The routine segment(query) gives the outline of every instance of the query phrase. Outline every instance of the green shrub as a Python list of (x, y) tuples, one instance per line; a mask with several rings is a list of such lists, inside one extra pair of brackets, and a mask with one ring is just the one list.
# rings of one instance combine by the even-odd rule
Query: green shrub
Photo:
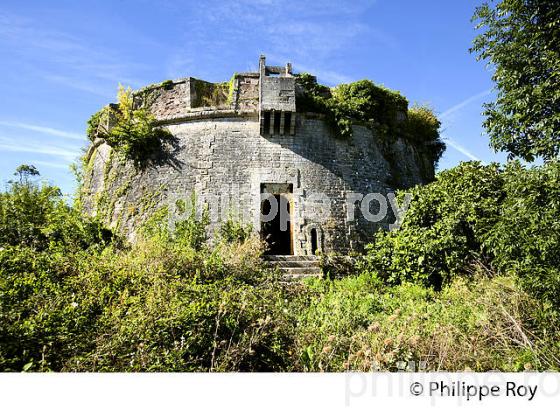
[(557, 311), (560, 306), (557, 296), (560, 291), (560, 277), (558, 268), (560, 260), (560, 195), (560, 163), (554, 162), (528, 169), (517, 162), (511, 162), (502, 169), (496, 164), (484, 166), (475, 162), (469, 162), (452, 169), (441, 172), (434, 183), (411, 189), (412, 201), (400, 229), (392, 232), (379, 232), (368, 249), (368, 253), (362, 269), (377, 274), (390, 284), (412, 281), (439, 288), (457, 276), (471, 273), (474, 265), (483, 265), (500, 273), (512, 272), (521, 276), (523, 285), (538, 298)]
[(207, 235), (207, 230), (209, 223), (209, 213), (207, 208), (204, 209), (199, 219), (196, 214), (196, 199), (193, 195), (189, 214), (183, 219), (179, 221), (175, 224), (174, 239), (183, 246), (188, 246), (198, 251), (204, 245), (208, 238)]
[(362, 265), (361, 259), (362, 255), (344, 255), (333, 253), (327, 254), (320, 254), (320, 264), (322, 271), (326, 278), (333, 279), (338, 279), (359, 273), (360, 271), (359, 267)]
[[(469, 162), (452, 169), (441, 172), (433, 183), (411, 189), (412, 199), (400, 229), (390, 232), (381, 231), (377, 233), (372, 244), (368, 246), (368, 252), (363, 269), (380, 275), (388, 284), (397, 284), (407, 281), (413, 281), (438, 288), (444, 283), (449, 283), (454, 276), (465, 272), (471, 262), (486, 259), (488, 255), (481, 246), (484, 238), (499, 218), (500, 208), (503, 198), (503, 178), (498, 165), (483, 166), (475, 162)], [(402, 199), (404, 192), (400, 192), (398, 198)]]
[(134, 103), (134, 97), (130, 88), (119, 87), (117, 98), (118, 102), (118, 107), (108, 106), (92, 116), (88, 121), (87, 134), (91, 141), (97, 137), (103, 138), (106, 143), (126, 158), (134, 161), (136, 165), (143, 165), (145, 161), (161, 151), (162, 147), (162, 141), (170, 137), (170, 132), (157, 126), (154, 116), (145, 108), (135, 108)]
[(435, 165), (438, 162), (445, 150), (445, 145), (441, 139), (439, 134), (441, 123), (433, 111), (433, 110), (426, 106), (421, 106), (415, 105), (408, 110), (406, 125), (407, 138), (418, 143), (418, 149), (422, 152), (426, 153)]
[(19, 180), (10, 182), (6, 192), (0, 192), (0, 246), (25, 246), (40, 250), (56, 246), (62, 246), (80, 249), (109, 243), (113, 238), (112, 233), (95, 220), (81, 217), (78, 212), (67, 204), (58, 188), (44, 184), (40, 186), (26, 176), (20, 176)]
[(170, 226), (171, 217), (167, 206), (162, 207), (155, 211), (140, 227), (140, 233), (143, 235), (144, 239), (158, 241), (164, 243), (172, 243), (178, 246), (192, 249), (195, 251), (201, 250), (208, 240), (207, 233), (209, 222), (209, 213), (206, 207), (199, 217), (196, 211), (196, 195), (192, 194), (187, 208), (187, 203), (183, 200), (178, 200), (176, 204), (178, 213), (181, 217)]
[(556, 161), (542, 166), (527, 169), (517, 162), (510, 163), (503, 174), (505, 198), (501, 207), (500, 217), (495, 225), (485, 238), (484, 248), (493, 255), (492, 264), (502, 272), (513, 272), (519, 275), (527, 289), (551, 306), (560, 314), (560, 232), (560, 163)]
[(244, 267), (252, 272), (252, 282), (246, 283), (244, 278), (236, 274), (235, 262), (228, 261), (229, 252), (212, 253), (192, 252), (184, 248), (151, 242), (139, 243), (130, 253), (116, 257), (109, 254), (76, 285), (88, 290), (89, 298), (96, 294), (105, 295), (110, 298), (103, 301), (104, 311), (97, 321), (99, 329), (95, 347), (67, 360), (64, 370), (145, 371), (191, 371), (278, 370), (286, 365), (286, 359), (280, 350), (290, 333), (283, 328), (292, 326), (277, 313), (283, 306), (282, 288), (267, 281), (257, 265)]
[(250, 237), (253, 232), (253, 229), (251, 225), (247, 225), (237, 220), (230, 216), (227, 220), (222, 223), (220, 227), (219, 234), (222, 240), (229, 243), (239, 242), (242, 243), (246, 241)]
[(343, 138), (348, 138), (352, 136), (352, 121), (358, 121), (372, 126), (383, 135), (392, 132), (397, 132), (398, 121), (397, 116), (399, 112), (407, 113), (408, 101), (398, 93), (376, 85), (367, 79), (348, 84), (342, 84), (332, 89), (317, 84), (315, 77), (306, 73), (298, 74), (297, 81), (304, 90), (304, 95), (298, 97), (298, 110), (316, 112), (325, 114), (327, 120), (334, 129), (337, 135)]
[(302, 371), (396, 371), (402, 370), (459, 371), (467, 369), (475, 371), (518, 371), (526, 369), (556, 369), (560, 364), (560, 346), (554, 341), (559, 329), (548, 324), (535, 327), (534, 320), (540, 308), (539, 302), (521, 290), (514, 277), (487, 278), (478, 276), (470, 282), (458, 279), (440, 292), (415, 284), (404, 284), (392, 287), (383, 287), (371, 274), (363, 275), (334, 282), (318, 282), (311, 284), (313, 290), (308, 307), (299, 313), (296, 343), (297, 362), (294, 369)]
[[(212, 250), (204, 245), (207, 220), (188, 212), (172, 232), (168, 229), (167, 209), (163, 208), (152, 216), (135, 244), (124, 247), (109, 243), (93, 247), (99, 237), (83, 235), (81, 229), (89, 222), (74, 214), (59, 198), (59, 191), (53, 187), (39, 188), (31, 183), (15, 183), (11, 191), (1, 194), (3, 208), (18, 211), (8, 214), (21, 221), (27, 230), (15, 229), (13, 238), (3, 236), (0, 248), (0, 371), (170, 371), (279, 370), (289, 367), (289, 357), (284, 354), (283, 347), (291, 344), (293, 321), (284, 312), (288, 304), (286, 290), (280, 285), (278, 276), (265, 270), (260, 259), (263, 244), (252, 236), (242, 242), (217, 244)], [(3, 229), (12, 228), (5, 218)], [(61, 232), (62, 238), (53, 237), (53, 232)], [(84, 247), (75, 237), (91, 245)], [(27, 205), (32, 206), (33, 214), (27, 212)]]

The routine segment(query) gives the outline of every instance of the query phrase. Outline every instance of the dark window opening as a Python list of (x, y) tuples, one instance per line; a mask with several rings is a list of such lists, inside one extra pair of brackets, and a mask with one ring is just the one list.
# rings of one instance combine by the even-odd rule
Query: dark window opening
[(290, 134), (291, 122), (291, 117), (292, 113), (290, 112), (285, 112), (284, 132), (284, 134)]
[(273, 122), (274, 128), (274, 133), (275, 135), (279, 135), (280, 133), (280, 124), (281, 112), (279, 111), (275, 111), (274, 114), (274, 124)]
[[(268, 245), (265, 254), (272, 255), (292, 255), (291, 236), (291, 224), (289, 220), (285, 220), (287, 215), (291, 215), (290, 202), (286, 196), (279, 194), (271, 195), (276, 201), (278, 211), (272, 220), (262, 223), (261, 235)], [(269, 199), (262, 200), (262, 216), (268, 216), (273, 209)]]
[(264, 114), (264, 134), (268, 134), (270, 129), (271, 114), (269, 111), (265, 111)]
[(318, 249), (318, 238), (317, 229), (313, 228), (310, 233), (311, 235), (311, 254), (314, 255), (315, 255)]

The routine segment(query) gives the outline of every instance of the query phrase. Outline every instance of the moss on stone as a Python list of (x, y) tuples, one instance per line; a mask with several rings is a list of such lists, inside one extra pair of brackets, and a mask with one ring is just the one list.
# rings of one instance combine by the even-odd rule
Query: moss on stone
[(171, 80), (165, 80), (159, 84), (159, 86), (167, 90), (172, 88), (174, 84), (175, 83)]
[(230, 82), (212, 83), (197, 79), (192, 79), (195, 91), (195, 97), (193, 101), (191, 101), (192, 107), (220, 107), (228, 105), (228, 101), (230, 92)]

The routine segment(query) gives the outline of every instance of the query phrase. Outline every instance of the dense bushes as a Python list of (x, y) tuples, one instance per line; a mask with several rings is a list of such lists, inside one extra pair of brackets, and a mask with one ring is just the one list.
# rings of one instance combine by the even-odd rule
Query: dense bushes
[(539, 303), (518, 288), (515, 277), (478, 278), (469, 282), (460, 278), (440, 292), (418, 285), (409, 283), (387, 288), (370, 275), (363, 274), (357, 277), (333, 282), (318, 281), (310, 285), (311, 299), (307, 308), (302, 311), (296, 337), (297, 369), (307, 371), (334, 371), (355, 370), (359, 371), (436, 370), (459, 371), (463, 370), (484, 371), (496, 370), (513, 371), (535, 368), (557, 368), (560, 364), (558, 357), (559, 347), (554, 340), (555, 329), (550, 325), (537, 329), (531, 317), (538, 316)]
[(406, 115), (408, 107), (408, 101), (397, 92), (376, 85), (369, 80), (362, 80), (348, 84), (343, 84), (331, 89), (317, 83), (315, 77), (306, 73), (298, 74), (297, 81), (305, 92), (297, 98), (298, 111), (306, 111), (322, 113), (340, 137), (347, 138), (352, 136), (352, 121), (358, 121), (374, 127), (382, 135), (399, 132), (399, 124), (398, 117), (399, 113)]
[[(130, 247), (124, 247), (116, 241), (100, 242), (98, 236), (81, 234), (80, 218), (61, 202), (56, 189), (27, 184), (14, 183), (9, 191), (1, 195), (2, 207), (12, 210), (11, 216), (28, 226), (28, 230), (16, 230), (13, 236), (3, 236), (0, 251), (0, 369), (15, 371), (119, 371), (142, 370), (157, 371), (230, 370), (279, 370), (289, 367), (288, 358), (281, 349), (289, 343), (294, 321), (285, 312), (289, 297), (273, 272), (265, 272), (260, 260), (261, 244), (254, 236), (246, 235), (241, 242), (231, 237), (209, 248), (203, 241), (207, 221), (188, 212), (173, 232), (168, 232), (165, 212), (159, 212), (147, 224), (143, 238)], [(61, 230), (65, 234), (60, 238), (42, 234)], [(3, 229), (11, 228), (8, 219), (3, 219)], [(27, 208), (33, 208), (33, 215), (28, 215)]]
[(496, 224), (485, 238), (484, 246), (493, 257), (492, 263), (500, 272), (515, 272), (521, 277), (524, 285), (528, 290), (554, 308), (560, 315), (560, 162), (551, 162), (541, 167), (526, 169), (517, 162), (511, 162), (503, 174), (505, 196), (501, 209), (501, 214)]
[[(2, 322), (0, 326), (0, 368), (7, 370), (71, 370), (104, 371), (149, 370), (153, 371), (232, 370), (272, 370), (287, 367), (287, 362), (281, 350), (291, 332), (280, 328), (291, 326), (287, 316), (278, 313), (285, 305), (282, 288), (270, 282), (275, 278), (263, 274), (258, 262), (256, 248), (248, 244), (222, 247), (210, 254), (153, 242), (144, 242), (129, 250), (120, 250), (110, 247), (99, 253), (79, 252), (72, 254), (46, 252), (34, 253), (27, 249), (9, 247), (0, 251)], [(251, 278), (237, 273), (251, 271)]]
[[(380, 235), (363, 262), (363, 273), (338, 280), (316, 280), (286, 286), (277, 272), (268, 270), (261, 262), (262, 244), (248, 228), (232, 220), (225, 222), (211, 247), (206, 240), (207, 218), (186, 210), (171, 232), (165, 207), (147, 221), (136, 244), (126, 246), (102, 230), (96, 222), (83, 219), (62, 201), (57, 188), (35, 185), (25, 173), (0, 196), (2, 212), (0, 246), (0, 371), (228, 371), (459, 370), (487, 370), (560, 369), (558, 318), (555, 314), (557, 288), (558, 166), (554, 164), (530, 171), (514, 163), (505, 169), (471, 163), (443, 173), (434, 184), (414, 191), (415, 199), (400, 231)], [(326, 258), (323, 265), (336, 277), (338, 258)], [(441, 292), (425, 284), (441, 284)], [(345, 268), (354, 266), (343, 257)]]
[(419, 151), (427, 155), (432, 163), (437, 163), (445, 149), (445, 145), (440, 138), (439, 131), (441, 124), (430, 108), (423, 106), (415, 106), (409, 109), (407, 99), (397, 92), (375, 84), (369, 80), (362, 80), (347, 84), (341, 84), (331, 89), (323, 85), (318, 84), (315, 77), (305, 73), (297, 74), (297, 81), (303, 93), (296, 100), (297, 110), (301, 112), (313, 112), (323, 114), (327, 122), (338, 136), (342, 138), (350, 138), (353, 132), (352, 124), (357, 122), (367, 126), (374, 130), (387, 147), (399, 137), (405, 138), (412, 142)]
[(557, 161), (533, 168), (526, 168), (515, 161), (502, 168), (495, 164), (484, 166), (474, 161), (440, 173), (434, 183), (412, 189), (412, 201), (400, 230), (379, 233), (370, 247), (364, 268), (369, 271), (380, 275), (387, 283), (396, 284), (408, 281), (413, 281), (438, 288), (451, 282), (454, 277), (471, 272), (476, 264), (501, 273), (515, 273), (521, 277), (523, 285), (539, 299), (557, 310), (560, 306), (560, 269), (560, 165)]
[(82, 249), (94, 245), (109, 243), (112, 239), (111, 232), (95, 221), (83, 217), (65, 202), (59, 189), (45, 184), (40, 186), (33, 182), (32, 178), (39, 175), (37, 171), (29, 173), (35, 167), (21, 166), (16, 173), (18, 179), (10, 183), (7, 192), (0, 192), (0, 246), (23, 246), (38, 250), (43, 250), (50, 247), (63, 246)]

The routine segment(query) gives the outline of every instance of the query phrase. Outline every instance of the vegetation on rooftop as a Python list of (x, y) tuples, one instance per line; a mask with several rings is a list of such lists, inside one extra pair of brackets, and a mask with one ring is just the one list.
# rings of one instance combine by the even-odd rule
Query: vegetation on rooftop
[(90, 140), (97, 138), (103, 138), (108, 145), (125, 158), (132, 160), (138, 165), (144, 164), (146, 160), (156, 153), (161, 151), (163, 140), (170, 137), (170, 133), (157, 125), (154, 117), (146, 107), (135, 108), (134, 96), (131, 89), (119, 86), (117, 97), (118, 104), (106, 106), (98, 112), (92, 115), (87, 124), (87, 134)]
[(298, 112), (314, 112), (323, 114), (326, 120), (340, 138), (350, 138), (353, 132), (352, 124), (357, 122), (370, 127), (388, 145), (400, 136), (413, 142), (420, 151), (427, 154), (433, 163), (437, 163), (445, 148), (439, 133), (440, 123), (432, 110), (424, 106), (415, 106), (409, 109), (407, 99), (397, 92), (375, 84), (369, 80), (362, 80), (347, 84), (341, 84), (333, 88), (318, 84), (315, 77), (307, 73), (299, 73), (296, 80), (304, 92), (296, 101)]

